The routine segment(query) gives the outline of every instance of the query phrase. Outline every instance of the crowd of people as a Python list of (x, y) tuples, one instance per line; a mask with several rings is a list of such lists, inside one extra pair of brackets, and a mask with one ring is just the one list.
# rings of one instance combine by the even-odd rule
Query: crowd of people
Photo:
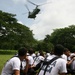
[(13, 56), (10, 60), (7, 61), (2, 70), (2, 71), (1, 75), (66, 75), (70, 74), (75, 75), (75, 53), (71, 53), (69, 49), (67, 48), (66, 48), (60, 44), (56, 44), (58, 45), (55, 45), (53, 50), (52, 52), (46, 51), (47, 52), (40, 51), (36, 53), (32, 48), (28, 50), (27, 49), (23, 47), (24, 48), (19, 49), (17, 55)]

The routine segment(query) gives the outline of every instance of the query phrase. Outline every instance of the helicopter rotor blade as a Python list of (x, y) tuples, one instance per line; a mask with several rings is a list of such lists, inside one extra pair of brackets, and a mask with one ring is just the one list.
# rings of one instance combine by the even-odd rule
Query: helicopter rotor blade
[(28, 2), (36, 6), (38, 6), (38, 5), (34, 3), (29, 0), (27, 0)]
[(51, 3), (53, 2), (46, 2), (48, 3), (44, 3), (37, 6), (40, 6)]
[(28, 13), (29, 12), (26, 12), (24, 13), (21, 14), (24, 15)]
[(28, 7), (25, 3), (25, 6), (29, 12), (30, 12)]

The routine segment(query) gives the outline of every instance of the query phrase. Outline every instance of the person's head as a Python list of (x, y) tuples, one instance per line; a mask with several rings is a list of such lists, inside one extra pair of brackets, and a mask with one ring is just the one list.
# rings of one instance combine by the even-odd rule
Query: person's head
[(47, 53), (50, 53), (50, 51), (48, 50), (44, 51)]
[(28, 51), (28, 52), (30, 55), (34, 53), (33, 49), (31, 47)]
[(26, 58), (27, 50), (25, 47), (23, 47), (19, 49), (18, 52), (18, 56), (22, 58), (23, 59), (25, 59)]
[(44, 52), (42, 51), (40, 51), (40, 56), (44, 56)]
[(61, 44), (58, 44), (54, 46), (54, 54), (60, 56), (63, 54), (64, 48)]
[(64, 48), (64, 53), (66, 56), (70, 56), (70, 50), (68, 48)]

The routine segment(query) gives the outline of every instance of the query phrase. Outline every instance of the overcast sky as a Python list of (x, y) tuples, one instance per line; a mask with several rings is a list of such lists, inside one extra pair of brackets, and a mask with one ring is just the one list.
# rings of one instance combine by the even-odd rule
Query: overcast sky
[(35, 6), (29, 3), (25, 0), (0, 0), (0, 10), (2, 10), (6, 12), (12, 13), (17, 15), (16, 17), (20, 23), (22, 23), (27, 26), (32, 30), (33, 30), (33, 34), (35, 34), (34, 37), (39, 40), (42, 39), (46, 38), (45, 37), (45, 35), (49, 34), (50, 35), (53, 31), (53, 29), (60, 28), (68, 27), (70, 25), (75, 24), (75, 0), (30, 0), (31, 1), (37, 4), (41, 4), (46, 2), (50, 2), (51, 1), (51, 3), (38, 7), (42, 10), (40, 12), (35, 19), (36, 20), (27, 18), (28, 14), (23, 15), (21, 14), (27, 12), (27, 10), (24, 5), (26, 3), (28, 6), (31, 12), (35, 7)]

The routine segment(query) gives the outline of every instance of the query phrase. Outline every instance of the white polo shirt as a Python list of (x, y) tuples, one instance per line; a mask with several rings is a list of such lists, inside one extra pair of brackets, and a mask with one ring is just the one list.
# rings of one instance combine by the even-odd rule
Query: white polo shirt
[(38, 65), (36, 64), (40, 63), (40, 61), (44, 61), (45, 58), (43, 56), (39, 56), (35, 58), (34, 65)]
[[(46, 75), (59, 75), (59, 73), (67, 73), (66, 65), (66, 61), (64, 59), (60, 58), (59, 58), (55, 60), (47, 67), (47, 70), (45, 74)], [(45, 67), (47, 66), (43, 66), (41, 71), (40, 71), (39, 75), (43, 75), (44, 73)], [(48, 57), (48, 59), (49, 59), (49, 58)], [(50, 59), (51, 61), (51, 58)]]
[(14, 57), (12, 58), (6, 62), (5, 66), (3, 67), (1, 75), (12, 75), (14, 69), (15, 70), (20, 70), (21, 61), (20, 60), (18, 57)]

